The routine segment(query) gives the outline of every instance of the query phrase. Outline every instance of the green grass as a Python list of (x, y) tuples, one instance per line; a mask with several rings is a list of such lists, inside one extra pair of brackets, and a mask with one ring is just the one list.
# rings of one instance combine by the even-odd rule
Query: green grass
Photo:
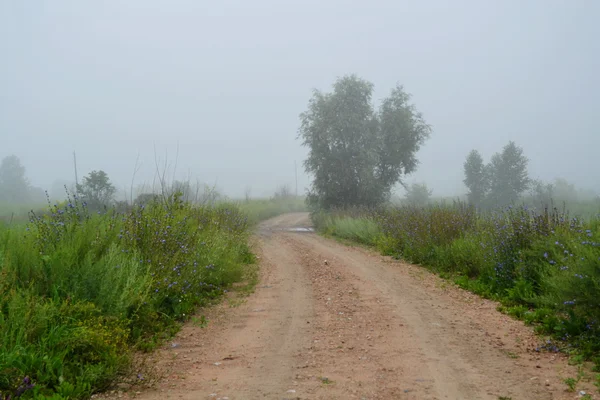
[(292, 198), (274, 199), (255, 199), (247, 201), (241, 201), (236, 203), (244, 214), (247, 215), (249, 224), (254, 224), (282, 214), (296, 212), (303, 212), (307, 211), (305, 199), (301, 197), (290, 197)]
[(123, 214), (112, 212), (90, 215), (82, 204), (74, 202), (37, 216), (27, 225), (0, 226), (0, 399), (13, 394), (26, 386), (25, 398), (84, 398), (109, 387), (130, 365), (132, 351), (154, 349), (177, 331), (181, 323), (191, 317), (197, 308), (212, 303), (235, 283), (255, 273), (255, 267), (247, 267), (254, 259), (248, 246), (251, 225), (239, 206), (226, 204), (210, 207), (197, 207), (177, 202), (168, 205), (150, 204)]
[(319, 213), (311, 215), (313, 222), (319, 231), (324, 234), (338, 238), (348, 240), (367, 245), (376, 245), (380, 239), (382, 235), (381, 229), (375, 220), (366, 216), (360, 217), (353, 217), (324, 213)]
[(12, 204), (0, 203), (0, 225), (5, 225), (21, 223), (27, 222), (29, 218), (28, 213), (32, 210), (41, 210), (48, 206), (41, 204)]
[(321, 233), (377, 247), (384, 254), (422, 265), (454, 281), (459, 285), (478, 294), (501, 302), (502, 310), (535, 326), (537, 331), (550, 337), (550, 341), (540, 350), (563, 351), (580, 355), (580, 359), (600, 361), (600, 305), (597, 300), (600, 296), (600, 217), (596, 215), (587, 218), (571, 217), (557, 210), (536, 211), (522, 207), (512, 207), (483, 214), (462, 204), (434, 205), (426, 207), (397, 207), (374, 211), (354, 210), (347, 212), (313, 213), (313, 221)]

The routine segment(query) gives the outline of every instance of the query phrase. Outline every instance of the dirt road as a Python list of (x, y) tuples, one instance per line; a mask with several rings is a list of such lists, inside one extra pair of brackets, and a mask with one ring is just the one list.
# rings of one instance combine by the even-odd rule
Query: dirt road
[(261, 224), (257, 237), (261, 264), (261, 279), (254, 294), (235, 307), (225, 303), (208, 311), (209, 325), (203, 328), (188, 323), (172, 344), (158, 353), (164, 365), (170, 365), (168, 377), (160, 381), (156, 389), (122, 394), (144, 399), (405, 399), (577, 399), (577, 393), (568, 393), (562, 379), (577, 374), (562, 356), (534, 350), (539, 345), (530, 328), (496, 311), (496, 305), (455, 287), (420, 268), (388, 259), (367, 250), (345, 246), (303, 230), (310, 225), (307, 214), (288, 214)]

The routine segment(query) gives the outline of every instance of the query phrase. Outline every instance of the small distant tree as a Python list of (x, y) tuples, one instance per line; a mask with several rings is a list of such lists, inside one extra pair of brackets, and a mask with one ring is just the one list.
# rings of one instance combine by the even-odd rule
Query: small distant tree
[(428, 204), (430, 200), (433, 191), (429, 189), (425, 183), (420, 184), (416, 183), (412, 183), (406, 190), (405, 198), (407, 203), (414, 206), (423, 206)]
[(312, 208), (328, 208), (355, 206), (376, 206), (389, 199), (391, 188), (406, 175), (414, 172), (418, 164), (416, 153), (432, 131), (421, 115), (410, 102), (410, 97), (400, 85), (393, 88), (389, 96), (385, 98), (377, 111), (372, 104), (373, 84), (354, 75), (339, 78), (334, 84), (332, 93), (314, 92), (309, 102), (308, 110), (301, 114), (301, 125), (299, 133), (303, 145), (309, 147), (309, 153), (304, 165), (307, 172), (314, 177), (306, 199)]
[(108, 205), (113, 201), (116, 189), (105, 172), (101, 170), (99, 171), (93, 171), (87, 176), (83, 177), (83, 183), (77, 185), (77, 189), (80, 196), (87, 202), (90, 207), (99, 207)]
[(530, 186), (530, 181), (527, 170), (528, 160), (524, 155), (523, 149), (515, 144), (512, 140), (503, 149), (502, 153), (497, 153), (493, 156), (489, 165), (490, 179), (490, 187), (489, 200), (492, 205), (506, 205), (518, 199)]
[(19, 157), (12, 155), (4, 158), (0, 164), (0, 201), (11, 203), (30, 202), (30, 186), (26, 176), (26, 169), (21, 163)]
[(465, 179), (463, 181), (469, 190), (468, 199), (469, 204), (480, 207), (484, 201), (490, 186), (489, 173), (481, 155), (477, 150), (472, 150), (467, 157), (464, 166)]

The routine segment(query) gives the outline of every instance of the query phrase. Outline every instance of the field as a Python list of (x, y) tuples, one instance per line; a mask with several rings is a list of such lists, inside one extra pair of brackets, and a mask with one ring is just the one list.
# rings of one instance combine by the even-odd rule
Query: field
[(83, 398), (109, 387), (130, 366), (132, 351), (151, 351), (174, 334), (196, 309), (214, 302), (236, 282), (244, 280), (250, 264), (255, 260), (248, 243), (253, 225), (261, 219), (300, 207), (298, 201), (252, 201), (244, 204), (226, 203), (214, 206), (195, 206), (180, 202), (149, 204), (124, 213), (110, 212), (92, 213), (82, 203), (72, 200), (62, 206), (56, 205), (42, 213), (36, 213), (27, 225), (25, 207), (20, 211), (18, 224), (13, 217), (0, 227), (0, 400), (22, 396), (29, 398)]
[(32, 210), (41, 210), (48, 206), (41, 204), (8, 204), (0, 203), (0, 225), (4, 225), (12, 223), (20, 223), (28, 221), (28, 213)]
[(398, 207), (375, 211), (360, 210), (313, 214), (314, 225), (324, 234), (377, 247), (384, 254), (427, 267), (463, 287), (483, 296), (500, 301), (504, 311), (535, 326), (538, 332), (548, 335), (547, 349), (566, 352), (580, 360), (591, 359), (600, 364), (600, 224), (599, 214), (587, 218), (571, 217), (558, 210), (535, 210), (525, 207), (511, 207), (487, 213), (478, 213), (470, 207), (458, 203), (453, 205), (433, 205), (425, 208), (411, 207)]
[(259, 199), (247, 201), (241, 201), (237, 203), (242, 212), (248, 217), (249, 222), (253, 224), (285, 213), (306, 211), (306, 206), (304, 198), (298, 197), (299, 198), (290, 197), (292, 198), (276, 199)]

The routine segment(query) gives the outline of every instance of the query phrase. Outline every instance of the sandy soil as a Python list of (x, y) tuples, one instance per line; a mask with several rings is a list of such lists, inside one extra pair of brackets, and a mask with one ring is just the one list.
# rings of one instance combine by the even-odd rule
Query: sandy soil
[(419, 267), (392, 260), (365, 249), (347, 246), (298, 229), (310, 226), (308, 214), (287, 214), (263, 223), (256, 236), (261, 267), (260, 280), (255, 292), (242, 302), (227, 302), (203, 311), (209, 321), (207, 328), (188, 323), (175, 339), (157, 353), (157, 364), (166, 374), (154, 388), (113, 392), (101, 397), (134, 397), (144, 399), (392, 399), (572, 399), (580, 397), (579, 393), (568, 393), (562, 379), (577, 375), (575, 367), (569, 366), (565, 356), (536, 351), (540, 341), (528, 326), (496, 311), (497, 304), (462, 290)]

